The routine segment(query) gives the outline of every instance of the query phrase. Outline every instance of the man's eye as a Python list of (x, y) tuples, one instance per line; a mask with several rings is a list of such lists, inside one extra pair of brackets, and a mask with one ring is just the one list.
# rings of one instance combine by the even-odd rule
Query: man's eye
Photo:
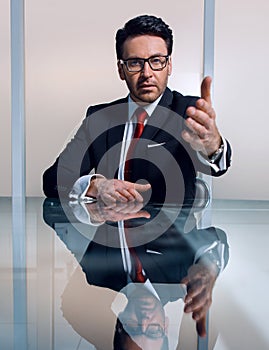
[(151, 65), (153, 65), (155, 67), (160, 67), (164, 65), (165, 63), (165, 58), (161, 57), (153, 57), (150, 61)]
[(141, 64), (141, 61), (139, 60), (130, 60), (129, 63), (129, 65), (133, 67), (138, 66), (142, 65)]
[(157, 57), (151, 59), (151, 63), (156, 64), (158, 64), (162, 62), (161, 58)]

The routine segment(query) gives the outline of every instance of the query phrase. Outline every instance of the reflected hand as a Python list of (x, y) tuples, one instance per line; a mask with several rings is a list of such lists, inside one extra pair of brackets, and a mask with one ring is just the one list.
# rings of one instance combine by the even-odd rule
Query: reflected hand
[(188, 275), (180, 282), (186, 284), (187, 290), (187, 294), (185, 298), (185, 306), (184, 311), (187, 313), (192, 313), (192, 317), (196, 322), (196, 327), (198, 335), (202, 337), (206, 335), (206, 319), (207, 313), (212, 303), (212, 293), (215, 281), (217, 277), (216, 271), (212, 265), (212, 267), (206, 266), (201, 263), (198, 263), (191, 266), (188, 271)]
[(133, 219), (138, 218), (145, 218), (149, 219), (150, 215), (147, 211), (141, 210), (144, 204), (140, 202), (130, 202), (122, 203), (118, 202), (107, 205), (99, 200), (98, 202), (87, 204), (86, 207), (92, 219), (96, 222), (103, 222), (108, 221), (117, 222), (117, 221)]
[(210, 77), (205, 77), (202, 82), (201, 87), (201, 97), (196, 103), (196, 107), (188, 107), (186, 113), (188, 117), (185, 122), (188, 129), (183, 131), (182, 134), (183, 139), (190, 144), (193, 149), (201, 152), (208, 156), (212, 155), (219, 148), (221, 144), (221, 137), (216, 125), (216, 114), (212, 106), (210, 89), (212, 80)]

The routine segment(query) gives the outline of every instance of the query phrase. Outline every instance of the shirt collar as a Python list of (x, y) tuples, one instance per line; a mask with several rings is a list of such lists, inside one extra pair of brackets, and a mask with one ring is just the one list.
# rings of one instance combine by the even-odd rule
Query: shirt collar
[[(130, 95), (128, 97), (128, 119), (129, 121), (132, 117), (136, 109), (141, 106), (137, 104), (137, 103), (133, 101)], [(143, 107), (147, 113), (149, 117), (151, 116), (157, 106), (159, 102), (162, 97), (163, 94), (157, 98), (153, 103), (148, 104), (144, 106)]]

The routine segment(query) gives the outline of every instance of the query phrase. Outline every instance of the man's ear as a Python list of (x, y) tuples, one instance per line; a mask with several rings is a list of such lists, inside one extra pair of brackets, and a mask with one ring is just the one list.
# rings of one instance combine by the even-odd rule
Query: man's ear
[(125, 74), (123, 66), (123, 63), (122, 65), (118, 59), (117, 65), (118, 67), (118, 72), (121, 80), (125, 80)]
[(168, 334), (169, 320), (169, 319), (166, 315), (165, 320), (165, 328), (164, 326), (165, 330), (165, 334), (167, 335)]
[(171, 56), (169, 56), (167, 66), (168, 64), (168, 75), (170, 76), (172, 73), (172, 60)]

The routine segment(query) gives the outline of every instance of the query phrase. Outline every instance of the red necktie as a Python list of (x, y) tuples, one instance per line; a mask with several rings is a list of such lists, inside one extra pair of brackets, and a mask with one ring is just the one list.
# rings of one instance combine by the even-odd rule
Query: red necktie
[(142, 268), (143, 270), (142, 264), (134, 248), (132, 247), (130, 248), (129, 248), (131, 256), (132, 256), (134, 262), (135, 272), (135, 278), (134, 282), (137, 282), (144, 283), (146, 279), (143, 273)]
[(133, 138), (128, 149), (125, 165), (124, 172), (124, 177), (126, 181), (130, 180), (131, 166), (130, 161), (131, 161), (134, 150), (139, 138), (141, 137), (144, 127), (144, 123), (146, 118), (148, 117), (147, 113), (143, 108), (139, 107), (135, 112), (136, 118), (137, 118), (137, 122)]
[(131, 258), (132, 269), (131, 274), (131, 279), (135, 282), (144, 283), (146, 279), (144, 274), (143, 273), (143, 268), (142, 263), (138, 256), (136, 251), (132, 244), (130, 235), (128, 231), (129, 227), (129, 225), (128, 221), (124, 221), (124, 229), (126, 241), (127, 243)]

